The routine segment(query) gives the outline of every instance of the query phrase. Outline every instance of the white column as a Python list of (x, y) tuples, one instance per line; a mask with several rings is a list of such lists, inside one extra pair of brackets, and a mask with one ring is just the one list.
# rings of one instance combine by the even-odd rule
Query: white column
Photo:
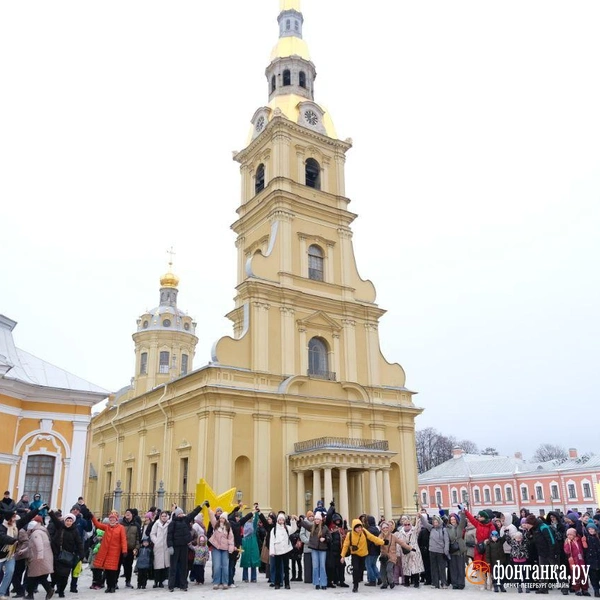
[(305, 514), (306, 509), (305, 494), (305, 477), (303, 471), (296, 471), (297, 481), (297, 505), (296, 510), (298, 515)]
[(316, 506), (318, 500), (322, 500), (321, 481), (321, 469), (313, 469), (313, 506)]
[(305, 326), (298, 329), (299, 333), (299, 340), (300, 362), (300, 375), (306, 376), (308, 371), (308, 352), (306, 330)]
[(269, 504), (270, 500), (270, 470), (264, 467), (270, 463), (271, 421), (273, 417), (269, 414), (261, 414), (253, 414), (254, 424), (254, 455), (253, 468), (254, 472), (253, 485), (254, 499), (258, 502), (260, 507), (273, 508)]
[(87, 437), (88, 421), (75, 421), (72, 423), (73, 429), (73, 434), (70, 452), (70, 463), (68, 469), (65, 469), (65, 473), (63, 481), (62, 507), (63, 511), (70, 508), (83, 493), (84, 488), (83, 483), (85, 468), (86, 444)]
[(383, 469), (382, 473), (383, 475), (383, 491), (384, 513), (387, 520), (391, 519), (393, 517), (392, 512), (392, 500), (390, 480), (390, 469)]
[(332, 502), (333, 496), (332, 470), (329, 466), (324, 469), (324, 500), (326, 507), (331, 500)]
[(337, 503), (339, 507), (340, 513), (345, 520), (346, 518), (350, 524), (352, 516), (349, 513), (348, 483), (347, 470), (346, 468), (339, 468), (339, 499)]
[(379, 515), (379, 506), (377, 494), (377, 473), (376, 469), (372, 468), (369, 471), (369, 496), (370, 514), (374, 516), (377, 519)]

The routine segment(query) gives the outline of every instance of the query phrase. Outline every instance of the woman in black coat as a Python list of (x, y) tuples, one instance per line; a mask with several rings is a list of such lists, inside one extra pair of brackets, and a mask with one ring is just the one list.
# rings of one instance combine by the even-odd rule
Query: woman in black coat
[[(70, 513), (65, 516), (64, 521), (59, 520), (52, 510), (49, 515), (55, 527), (55, 531), (51, 540), (51, 544), (54, 557), (54, 581), (56, 585), (59, 598), (65, 598), (64, 594), (69, 576), (71, 575), (71, 582), (70, 591), (77, 594), (77, 584), (78, 578), (72, 576), (72, 572), (75, 567), (84, 557), (84, 551), (83, 542), (75, 525), (76, 517)], [(72, 564), (65, 564), (58, 561), (61, 550), (67, 551), (75, 556)]]

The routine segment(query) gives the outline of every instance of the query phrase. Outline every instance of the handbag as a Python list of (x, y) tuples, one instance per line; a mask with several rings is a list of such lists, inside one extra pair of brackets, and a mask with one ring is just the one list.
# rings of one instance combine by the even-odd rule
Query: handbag
[(270, 558), (269, 549), (266, 542), (266, 536), (265, 538), (261, 549), (261, 553), (260, 558), (262, 563), (269, 564)]
[(406, 547), (401, 547), (402, 551), (402, 553), (406, 555), (410, 554), (412, 550), (410, 549), (404, 548)]
[(449, 552), (451, 553), (458, 552), (460, 549), (459, 543), (456, 541), (451, 541), (449, 545)]
[(479, 542), (476, 544), (476, 548), (480, 555), (481, 554), (485, 554), (486, 548), (485, 542), (481, 541), (483, 542)]
[(72, 568), (75, 566), (78, 561), (78, 557), (74, 553), (67, 551), (62, 548), (64, 531), (61, 530), (59, 553), (57, 558), (57, 562), (62, 565)]

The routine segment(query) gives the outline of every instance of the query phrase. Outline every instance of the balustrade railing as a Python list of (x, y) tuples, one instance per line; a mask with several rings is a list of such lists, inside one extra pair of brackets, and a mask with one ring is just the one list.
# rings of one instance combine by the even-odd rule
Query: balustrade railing
[(358, 450), (385, 451), (389, 451), (389, 444), (387, 440), (375, 440), (355, 438), (327, 437), (323, 437), (295, 443), (294, 448), (295, 452), (307, 452), (320, 449), (339, 449)]

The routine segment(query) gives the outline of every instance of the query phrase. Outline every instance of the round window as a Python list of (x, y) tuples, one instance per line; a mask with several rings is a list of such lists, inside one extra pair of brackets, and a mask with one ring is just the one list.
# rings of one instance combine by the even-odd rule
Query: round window
[(187, 332), (190, 328), (190, 324), (186, 322), (184, 325), (184, 328)]
[(170, 327), (171, 325), (171, 321), (168, 319), (164, 319), (163, 322), (163, 327)]
[(149, 324), (147, 320), (146, 319), (143, 323), (143, 328), (146, 329), (148, 328)]

